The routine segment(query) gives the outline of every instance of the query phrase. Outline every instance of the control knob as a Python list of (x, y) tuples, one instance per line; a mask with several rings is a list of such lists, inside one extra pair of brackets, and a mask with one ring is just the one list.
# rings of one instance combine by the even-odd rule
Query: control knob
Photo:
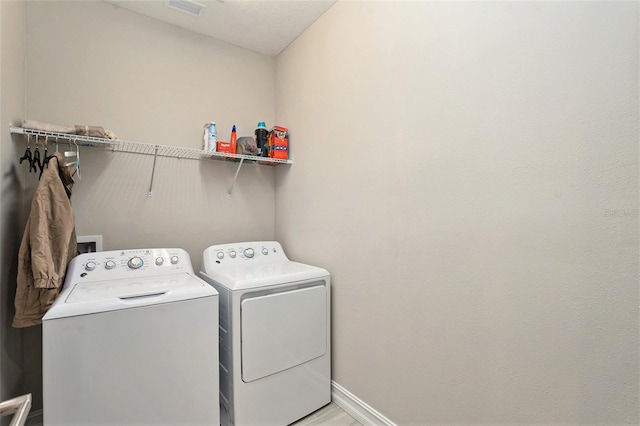
[(217, 258), (221, 260), (224, 258), (224, 253), (222, 252), (218, 252), (217, 254)]
[(231, 258), (235, 258), (236, 256), (236, 252), (235, 250), (231, 250), (229, 251), (229, 255)]
[(114, 269), (116, 266), (116, 262), (112, 260), (109, 260), (105, 262), (105, 268), (108, 270)]
[(177, 264), (179, 260), (179, 257), (175, 255), (171, 256), (170, 260), (171, 264)]
[(267, 248), (262, 248), (262, 254), (264, 255), (268, 255), (268, 253), (269, 253)]
[(161, 257), (157, 257), (155, 260), (155, 264), (158, 266), (160, 266), (164, 263), (164, 259)]
[(143, 266), (144, 262), (143, 261), (140, 257), (136, 256), (135, 256), (128, 260), (128, 266), (132, 269), (137, 269)]
[(254, 250), (252, 248), (248, 248), (244, 250), (244, 253), (245, 257), (249, 258), (253, 258), (254, 254)]
[(88, 261), (85, 265), (85, 270), (87, 271), (91, 271), (95, 270), (96, 266), (96, 263), (92, 261)]

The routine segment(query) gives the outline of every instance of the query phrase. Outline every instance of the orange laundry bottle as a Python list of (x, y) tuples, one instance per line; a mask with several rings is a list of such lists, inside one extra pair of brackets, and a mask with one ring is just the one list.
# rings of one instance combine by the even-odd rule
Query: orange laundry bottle
[(237, 151), (237, 138), (236, 127), (237, 126), (233, 125), (231, 133), (230, 142), (230, 151), (235, 154)]

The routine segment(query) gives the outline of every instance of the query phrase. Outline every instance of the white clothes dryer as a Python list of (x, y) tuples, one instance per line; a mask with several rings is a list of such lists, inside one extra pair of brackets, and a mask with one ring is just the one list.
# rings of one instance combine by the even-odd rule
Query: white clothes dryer
[(325, 269), (290, 261), (277, 241), (237, 243), (211, 246), (204, 251), (201, 276), (220, 293), (220, 396), (222, 424), (249, 425), (288, 425), (331, 402), (330, 345), (330, 274)]
[(110, 251), (81, 254), (70, 262), (62, 291), (43, 319), (43, 418), (45, 426), (138, 425), (219, 425), (218, 326), (218, 292), (194, 274), (188, 253), (181, 249), (145, 249), (140, 250)]

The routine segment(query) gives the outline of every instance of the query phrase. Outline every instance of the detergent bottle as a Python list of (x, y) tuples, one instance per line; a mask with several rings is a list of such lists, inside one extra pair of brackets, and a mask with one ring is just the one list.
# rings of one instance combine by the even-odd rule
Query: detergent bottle
[(256, 140), (258, 151), (258, 156), (265, 157), (269, 157), (269, 148), (267, 140), (269, 131), (268, 133), (265, 122), (259, 122), (255, 131)]

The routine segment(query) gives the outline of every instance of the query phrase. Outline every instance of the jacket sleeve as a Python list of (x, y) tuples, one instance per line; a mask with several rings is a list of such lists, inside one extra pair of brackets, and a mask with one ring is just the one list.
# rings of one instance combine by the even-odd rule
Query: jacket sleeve
[(70, 201), (66, 194), (64, 187), (56, 171), (48, 169), (46, 175), (43, 175), (33, 200), (30, 215), (30, 230), (31, 264), (35, 287), (48, 289), (60, 288), (63, 282), (67, 265), (67, 254), (74, 227), (74, 217)]

